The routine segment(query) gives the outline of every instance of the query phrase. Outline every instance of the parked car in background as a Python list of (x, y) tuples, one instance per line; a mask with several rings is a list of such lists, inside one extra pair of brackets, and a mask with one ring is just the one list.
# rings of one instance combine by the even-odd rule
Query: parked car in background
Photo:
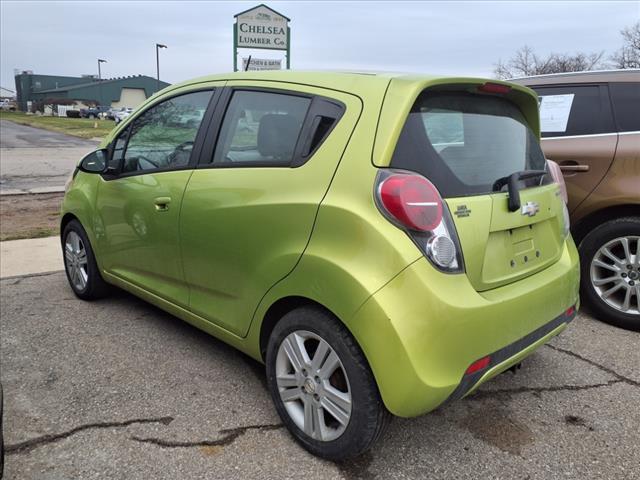
[(0, 110), (9, 111), (15, 111), (16, 109), (16, 102), (13, 100), (7, 99), (3, 99), (1, 100), (0, 101)]
[(115, 114), (121, 110), (122, 108), (123, 107), (116, 108), (112, 108), (114, 107), (110, 108), (105, 113), (105, 117), (110, 120), (115, 120)]
[(381, 433), (389, 412), (406, 418), (420, 415), (469, 394), (484, 382), (515, 365), (568, 326), (578, 308), (579, 260), (569, 229), (567, 207), (561, 196), (562, 174), (548, 168), (538, 140), (538, 102), (532, 91), (519, 85), (468, 78), (283, 71), (219, 75), (165, 88), (108, 135), (98, 150), (83, 158), (68, 185), (61, 214), (61, 242), (69, 285), (78, 298), (90, 300), (105, 294), (108, 283), (124, 288), (221, 339), (265, 364), (268, 386), (277, 411), (292, 435), (311, 453), (334, 460), (358, 455), (369, 449)]
[(85, 118), (97, 118), (105, 116), (108, 111), (112, 108), (108, 106), (96, 106), (92, 107), (80, 109), (80, 117)]
[(113, 118), (117, 124), (119, 123), (128, 117), (133, 112), (133, 108), (129, 107), (123, 107), (118, 110), (116, 110), (112, 112)]
[(540, 107), (542, 146), (546, 157), (558, 163), (564, 175), (568, 192), (573, 237), (578, 245), (581, 257), (581, 298), (601, 320), (622, 327), (640, 330), (640, 70), (625, 70), (570, 73), (521, 78), (512, 81), (531, 87), (540, 96)]

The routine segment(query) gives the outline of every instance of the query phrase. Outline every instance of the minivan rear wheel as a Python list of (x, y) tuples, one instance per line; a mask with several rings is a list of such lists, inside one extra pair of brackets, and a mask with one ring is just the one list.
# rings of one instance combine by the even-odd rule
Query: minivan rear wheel
[(347, 330), (335, 317), (317, 307), (302, 307), (287, 313), (276, 325), (270, 337), (267, 348), (266, 361), (268, 386), (277, 411), (283, 422), (295, 439), (306, 449), (315, 455), (334, 461), (357, 456), (370, 449), (382, 432), (389, 416), (380, 397), (373, 375), (360, 348)]
[(584, 237), (580, 245), (581, 269), (581, 292), (583, 301), (591, 308), (599, 319), (619, 327), (640, 331), (640, 217), (627, 217), (612, 220), (601, 224)]

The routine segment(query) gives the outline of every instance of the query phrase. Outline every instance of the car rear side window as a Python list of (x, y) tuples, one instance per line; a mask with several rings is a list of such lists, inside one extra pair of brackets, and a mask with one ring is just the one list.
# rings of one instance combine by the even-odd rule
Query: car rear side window
[(640, 131), (640, 83), (610, 83), (609, 88), (615, 114), (616, 122), (620, 131), (624, 132), (633, 131)]
[(541, 137), (557, 137), (611, 133), (616, 131), (613, 121), (606, 85), (566, 85), (564, 86), (542, 87), (532, 87), (540, 97), (541, 107)]
[(511, 102), (495, 96), (448, 92), (436, 93), (425, 92), (416, 101), (404, 125), (391, 162), (392, 167), (418, 172), (434, 183), (444, 197), (454, 197), (484, 194), (492, 191), (493, 183), (500, 178), (522, 170), (545, 169), (545, 159), (536, 136), (528, 126), (520, 110)]
[(219, 166), (285, 166), (291, 164), (296, 147), (311, 101), (309, 97), (269, 92), (237, 90), (233, 94), (224, 117), (214, 154), (213, 163)]

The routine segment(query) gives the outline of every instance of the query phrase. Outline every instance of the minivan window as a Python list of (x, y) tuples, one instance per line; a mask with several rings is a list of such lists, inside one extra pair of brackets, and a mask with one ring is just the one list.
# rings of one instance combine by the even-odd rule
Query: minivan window
[(261, 165), (270, 165), (279, 166), (291, 164), (296, 145), (308, 110), (312, 100), (307, 97), (260, 91), (246, 91), (240, 90), (234, 92), (225, 115), (216, 147), (213, 162), (224, 166)]
[[(188, 165), (195, 139), (213, 92), (209, 90), (195, 92), (173, 97), (150, 108), (135, 119), (130, 128), (124, 131), (116, 141), (113, 154), (113, 161), (117, 160), (118, 156), (122, 156), (122, 172), (127, 173), (145, 171), (164, 170), (184, 167)], [(126, 146), (122, 143), (129, 129), (130, 131)]]
[(623, 132), (634, 131), (640, 131), (640, 83), (610, 83), (609, 87), (615, 114), (616, 120), (619, 130)]
[(500, 178), (521, 170), (544, 169), (546, 164), (536, 135), (529, 127), (519, 109), (512, 103), (500, 97), (447, 92), (433, 93), (422, 93), (415, 103), (406, 121), (395, 149), (391, 164), (392, 167), (418, 172), (434, 183), (444, 197), (455, 197), (488, 193), (492, 191), (493, 183)]
[[(568, 112), (558, 111), (555, 115), (562, 115), (568, 113), (568, 119), (564, 122), (546, 122), (541, 111), (541, 137), (550, 137), (570, 136), (609, 133), (615, 132), (606, 86), (594, 85), (568, 85), (566, 86), (540, 87), (532, 87), (541, 98), (541, 102), (545, 101), (543, 97), (567, 98), (573, 95), (570, 102), (564, 102), (564, 108), (568, 108)], [(548, 115), (550, 119), (554, 119), (554, 111)]]

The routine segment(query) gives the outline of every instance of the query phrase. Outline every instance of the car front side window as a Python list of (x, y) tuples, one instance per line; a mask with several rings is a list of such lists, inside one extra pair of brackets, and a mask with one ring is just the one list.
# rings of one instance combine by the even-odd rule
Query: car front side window
[(209, 90), (180, 95), (166, 100), (150, 108), (135, 119), (130, 127), (121, 133), (114, 145), (112, 160), (112, 164), (116, 162), (121, 166), (120, 170), (122, 174), (179, 169), (188, 165), (195, 140), (213, 92)]

